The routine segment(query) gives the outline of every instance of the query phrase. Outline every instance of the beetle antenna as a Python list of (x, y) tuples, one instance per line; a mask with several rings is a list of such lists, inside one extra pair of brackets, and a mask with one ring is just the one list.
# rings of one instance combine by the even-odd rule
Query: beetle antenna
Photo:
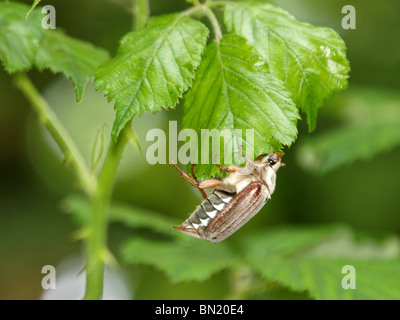
[(238, 152), (245, 158), (246, 162), (246, 166), (250, 167), (252, 169), (254, 166), (254, 162), (250, 159), (244, 154), (242, 152), (242, 145), (239, 145), (238, 148)]
[(217, 160), (218, 156), (221, 154), (217, 153), (214, 155), (214, 164), (218, 164), (219, 162)]

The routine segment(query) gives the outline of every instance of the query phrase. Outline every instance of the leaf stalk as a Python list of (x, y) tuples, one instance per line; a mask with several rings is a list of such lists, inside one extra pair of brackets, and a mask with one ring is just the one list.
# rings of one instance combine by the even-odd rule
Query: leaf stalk
[(25, 73), (17, 73), (14, 77), (14, 82), (17, 87), (24, 95), (30, 103), (37, 114), (40, 120), (49, 132), (61, 150), (65, 158), (65, 161), (71, 165), (79, 181), (80, 185), (87, 195), (91, 196), (96, 188), (96, 179), (91, 173), (85, 162), (83, 157), (71, 137), (58, 118), (56, 114), (52, 111), (47, 102), (41, 95)]

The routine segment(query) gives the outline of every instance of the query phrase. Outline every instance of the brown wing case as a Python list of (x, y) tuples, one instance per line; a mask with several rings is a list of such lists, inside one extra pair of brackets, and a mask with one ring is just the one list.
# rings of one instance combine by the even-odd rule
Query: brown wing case
[(189, 218), (180, 226), (175, 228), (188, 235), (198, 238), (205, 239), (214, 243), (218, 243), (231, 235), (252, 218), (264, 205), (268, 197), (268, 191), (265, 185), (258, 181), (250, 184), (238, 194), (234, 193), (229, 193), (217, 189), (206, 199), (200, 204)]
[(235, 232), (251, 219), (255, 214), (259, 212), (267, 200), (268, 192), (266, 187), (261, 182), (257, 181), (250, 184), (233, 198), (225, 208), (225, 209), (218, 214), (207, 226), (204, 231), (204, 238), (214, 243), (217, 243), (227, 238)]

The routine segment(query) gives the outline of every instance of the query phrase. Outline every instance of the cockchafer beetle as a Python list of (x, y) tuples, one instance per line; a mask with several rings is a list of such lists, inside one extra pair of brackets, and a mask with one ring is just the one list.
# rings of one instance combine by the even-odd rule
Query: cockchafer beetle
[[(233, 165), (228, 168), (217, 164), (220, 169), (231, 174), (223, 180), (212, 179), (203, 181), (198, 181), (193, 172), (193, 164), (192, 171), (193, 180), (190, 176), (180, 169), (171, 161), (171, 164), (180, 172), (181, 176), (197, 187), (205, 198), (202, 202), (182, 225), (174, 228), (188, 235), (216, 243), (220, 242), (229, 237), (251, 219), (254, 215), (260, 211), (275, 190), (276, 178), (276, 173), (279, 168), (285, 164), (281, 162), (282, 154), (273, 152), (263, 157), (261, 156), (254, 162), (244, 155), (247, 164), (243, 167)], [(204, 190), (210, 188), (216, 188), (208, 197)]]

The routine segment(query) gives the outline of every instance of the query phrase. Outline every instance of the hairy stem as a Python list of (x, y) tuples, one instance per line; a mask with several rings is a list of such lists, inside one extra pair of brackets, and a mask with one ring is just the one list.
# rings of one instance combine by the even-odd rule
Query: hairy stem
[(89, 196), (93, 194), (96, 184), (95, 178), (91, 173), (78, 149), (69, 134), (56, 115), (50, 108), (46, 100), (41, 95), (32, 83), (26, 74), (22, 73), (15, 74), (14, 80), (15, 84), (18, 88), (23, 93), (38, 115), (41, 122), (47, 129), (64, 154), (65, 162), (70, 164), (78, 178), (80, 184), (83, 189)]

